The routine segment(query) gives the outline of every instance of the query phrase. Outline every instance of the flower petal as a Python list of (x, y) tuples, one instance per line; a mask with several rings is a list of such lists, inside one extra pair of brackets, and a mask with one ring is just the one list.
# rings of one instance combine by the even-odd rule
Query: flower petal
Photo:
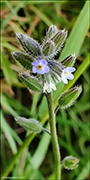
[(49, 71), (49, 67), (47, 66), (44, 67), (45, 73), (48, 73)]
[(45, 65), (48, 63), (46, 61), (42, 59), (43, 60), (38, 61), (41, 63), (39, 64)]
[(37, 68), (37, 73), (43, 75), (45, 73), (44, 70), (45, 69), (39, 70)]
[(72, 80), (74, 78), (73, 74), (69, 73), (67, 73), (66, 76), (67, 79)]
[(38, 61), (35, 61), (31, 64), (36, 66), (40, 63)]
[(52, 90), (50, 86), (47, 81), (44, 83), (43, 90), (43, 92), (46, 93), (46, 92), (50, 93)]
[(50, 87), (54, 90), (56, 90), (56, 87), (54, 83), (50, 83)]
[(66, 73), (67, 71), (70, 72), (74, 72), (76, 69), (73, 67), (66, 67), (65, 71), (66, 69)]
[(33, 73), (36, 73), (37, 71), (37, 69), (34, 65), (32, 69)]
[(65, 83), (63, 84), (68, 84), (68, 80), (66, 78), (62, 78), (62, 81)]

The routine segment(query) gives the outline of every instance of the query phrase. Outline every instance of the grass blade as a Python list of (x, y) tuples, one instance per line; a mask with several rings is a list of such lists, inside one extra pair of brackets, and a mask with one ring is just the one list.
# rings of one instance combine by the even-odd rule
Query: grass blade
[(89, 28), (89, 1), (87, 1), (81, 11), (72, 30), (66, 44), (64, 50), (63, 48), (62, 52), (60, 56), (60, 59), (62, 59), (67, 56), (71, 54), (74, 54), (75, 52), (76, 57), (79, 53), (79, 51), (81, 47), (87, 32)]
[(5, 134), (5, 138), (6, 137), (8, 142), (13, 154), (16, 154), (17, 153), (17, 149), (16, 144), (12, 136), (12, 132), (10, 130), (9, 126), (6, 122), (2, 112), (1, 113), (1, 117), (2, 123), (1, 121), (2, 125), (1, 128), (4, 134)]

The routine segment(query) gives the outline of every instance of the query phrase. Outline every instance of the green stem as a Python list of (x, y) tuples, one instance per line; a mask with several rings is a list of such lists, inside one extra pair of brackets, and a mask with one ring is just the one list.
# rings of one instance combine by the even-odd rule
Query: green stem
[(61, 166), (60, 162), (61, 160), (59, 147), (58, 142), (56, 128), (55, 114), (54, 111), (53, 102), (52, 91), (51, 93), (47, 93), (46, 95), (48, 106), (49, 116), (49, 120), (51, 133), (51, 137), (53, 149), (53, 153), (55, 162), (55, 178), (56, 180), (60, 180), (61, 178)]

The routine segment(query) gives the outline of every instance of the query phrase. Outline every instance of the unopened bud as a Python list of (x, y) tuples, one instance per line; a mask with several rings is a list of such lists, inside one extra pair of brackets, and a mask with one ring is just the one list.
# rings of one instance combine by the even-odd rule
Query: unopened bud
[(79, 159), (78, 159), (75, 157), (72, 156), (68, 156), (64, 158), (62, 162), (63, 165), (65, 169), (72, 170), (78, 167)]

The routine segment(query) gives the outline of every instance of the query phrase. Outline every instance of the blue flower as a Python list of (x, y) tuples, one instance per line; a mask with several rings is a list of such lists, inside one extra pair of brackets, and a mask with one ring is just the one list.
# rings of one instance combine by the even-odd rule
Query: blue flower
[(43, 60), (35, 61), (31, 64), (33, 65), (32, 71), (33, 73), (37, 73), (42, 75), (49, 72), (49, 67), (47, 66), (47, 62), (46, 61), (42, 59)]
[[(73, 67), (67, 67), (62, 71), (61, 76), (61, 80), (65, 83), (63, 84), (68, 84), (68, 81), (69, 80), (72, 80), (74, 77), (75, 76), (71, 73), (75, 71), (75, 68)], [(67, 80), (67, 79), (68, 79), (68, 80)]]

